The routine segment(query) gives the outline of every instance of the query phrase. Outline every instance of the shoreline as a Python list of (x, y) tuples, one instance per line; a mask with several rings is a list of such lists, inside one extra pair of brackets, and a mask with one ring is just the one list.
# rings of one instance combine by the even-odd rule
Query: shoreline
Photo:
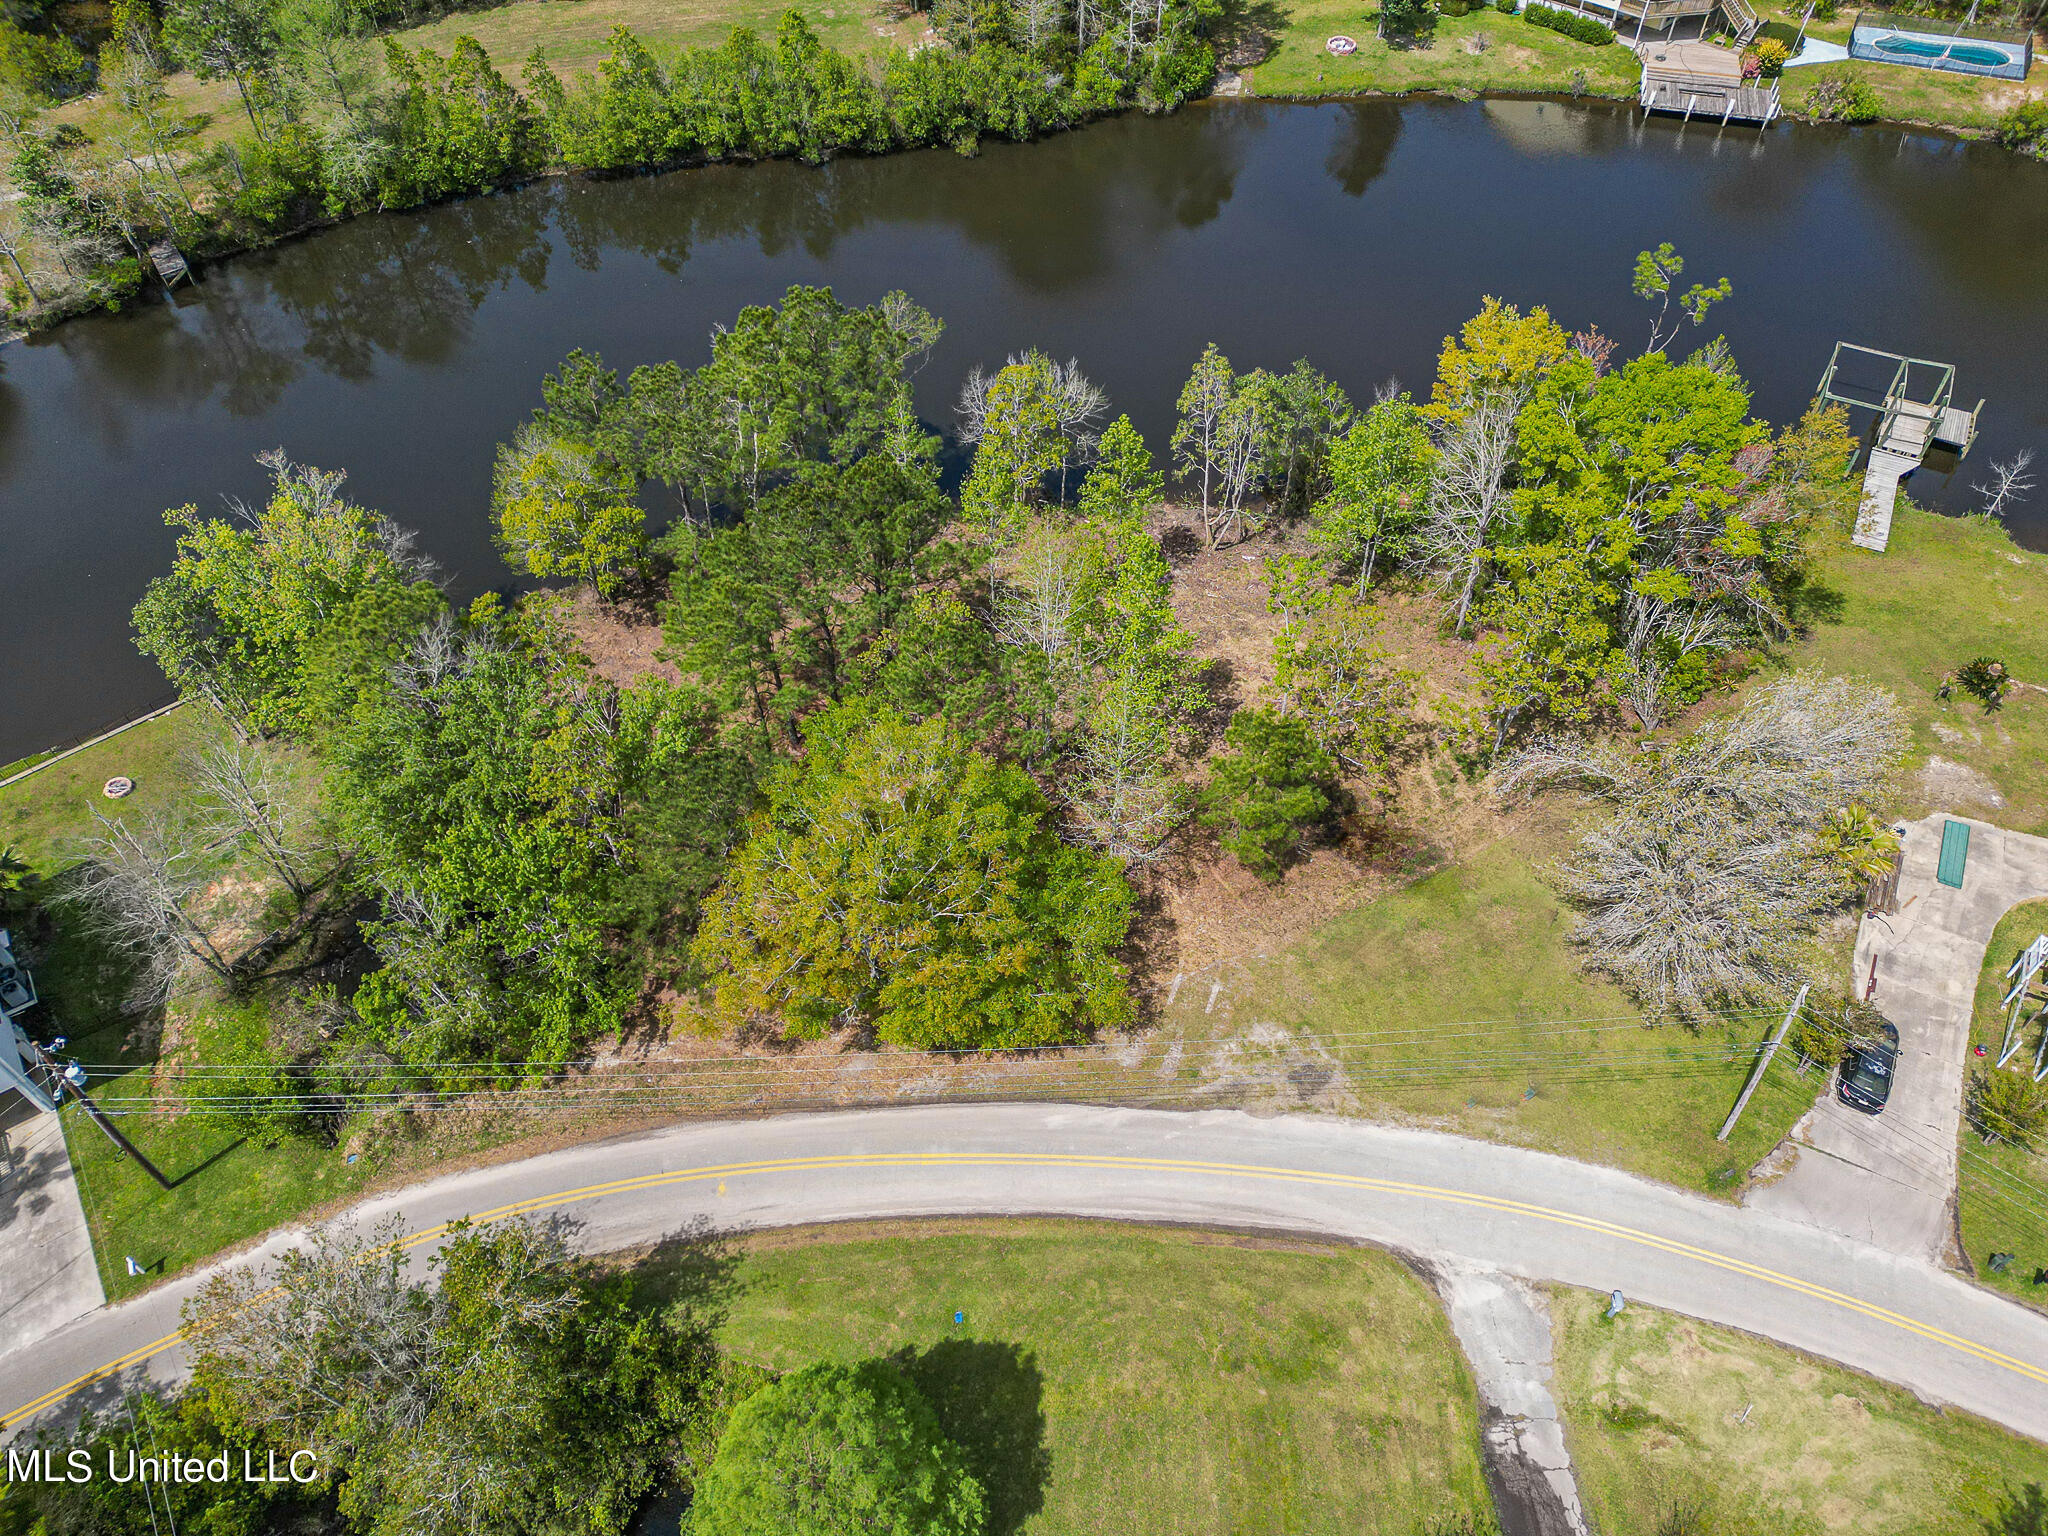
[[(313, 237), (369, 217), (396, 214), (422, 214), (484, 197), (504, 195), (547, 182), (614, 181), (658, 176), (714, 166), (755, 166), (790, 157), (735, 156), (722, 158), (694, 158), (628, 169), (593, 170), (562, 166), (549, 168), (514, 182), (401, 208), (378, 208), (332, 217), (323, 217), (257, 241), (209, 252), (185, 253), (196, 271)], [(1469, 89), (1439, 84), (1388, 89), (1378, 86), (1305, 92), (1258, 90), (1254, 66), (1236, 74), (1244, 89), (1227, 96), (1212, 93), (1194, 98), (1176, 111), (1227, 107), (1242, 103), (1310, 106), (1361, 101), (1445, 100), (1464, 104), (1488, 101), (1551, 101), (1562, 105), (1605, 104), (1639, 113), (1635, 95), (1594, 88), (1575, 93), (1566, 88)], [(155, 300), (171, 302), (170, 292), (153, 283), (118, 305), (84, 300), (35, 327), (16, 326), (0, 334), (0, 349), (15, 343), (34, 344), (73, 320), (100, 312), (122, 314)], [(1810, 118), (1787, 106), (1779, 115), (1782, 122), (1806, 128), (1891, 129), (1943, 135), (1962, 142), (1996, 142), (1993, 131), (1960, 124), (1889, 118), (1853, 124)], [(1045, 138), (1059, 137), (1137, 110), (1128, 109), (1063, 128)], [(912, 151), (892, 148), (873, 155), (828, 155), (819, 166), (841, 159), (883, 158)], [(1776, 124), (1758, 124), (1755, 131), (1766, 133)]]

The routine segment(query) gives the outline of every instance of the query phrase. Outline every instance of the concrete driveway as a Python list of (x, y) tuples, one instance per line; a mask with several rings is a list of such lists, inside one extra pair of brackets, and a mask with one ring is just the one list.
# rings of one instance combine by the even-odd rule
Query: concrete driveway
[[(653, 1244), (708, 1224), (724, 1230), (859, 1218), (1051, 1214), (1327, 1234), (1534, 1280), (1624, 1292), (1631, 1300), (1761, 1335), (1897, 1383), (2048, 1443), (2048, 1318), (1922, 1263), (1820, 1229), (1547, 1154), (1424, 1131), (1344, 1120), (1033, 1104), (934, 1106), (689, 1125), (454, 1175), (365, 1203), (361, 1219), (398, 1218), (424, 1255), (456, 1218), (533, 1217), (571, 1222), (570, 1240), (590, 1252)], [(175, 1380), (184, 1370), (177, 1333), (181, 1306), (207, 1279), (197, 1273), (66, 1326), (32, 1349), (0, 1357), (0, 1402), (8, 1428), (142, 1379)], [(231, 1264), (267, 1264), (293, 1236), (284, 1233)]]
[(57, 1117), (37, 1110), (15, 1093), (0, 1098), (0, 1140), (6, 1151), (0, 1162), (0, 1356), (27, 1347), (57, 1328), (103, 1306), (105, 1300), (65, 1139)]
[[(1791, 1133), (1796, 1159), (1783, 1177), (1753, 1189), (1745, 1203), (1761, 1211), (1822, 1227), (1897, 1254), (1938, 1262), (1953, 1257), (1957, 1153), (1975, 987), (1995, 926), (2015, 904), (2048, 896), (2048, 841), (1965, 818), (1936, 815), (1907, 825), (1896, 912), (1890, 917), (1866, 916), (1860, 927), (1853, 964), (1853, 990), (1861, 996), (1876, 964), (1876, 990), (1871, 1000), (1900, 1031), (1900, 1060), (1887, 1106), (1879, 1116), (1866, 1115), (1841, 1103), (1832, 1087)], [(1942, 886), (1936, 878), (1943, 824), (1967, 820), (1972, 836), (1961, 888)]]

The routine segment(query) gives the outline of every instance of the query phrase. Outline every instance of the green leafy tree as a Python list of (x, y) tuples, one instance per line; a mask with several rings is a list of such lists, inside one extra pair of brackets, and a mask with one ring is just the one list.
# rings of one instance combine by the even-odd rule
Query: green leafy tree
[(10, 1483), (0, 1505), (0, 1531), (7, 1536), (46, 1536), (58, 1532), (90, 1532), (97, 1536), (165, 1536), (168, 1525), (213, 1536), (264, 1536), (319, 1519), (322, 1490), (286, 1481), (166, 1482), (118, 1481), (106, 1475), (107, 1467), (123, 1468), (129, 1453), (209, 1460), (224, 1456), (239, 1474), (245, 1451), (257, 1467), (274, 1451), (280, 1468), (288, 1466), (293, 1446), (268, 1443), (259, 1435), (226, 1423), (203, 1394), (188, 1391), (174, 1395), (147, 1388), (129, 1393), (108, 1407), (87, 1409), (75, 1426), (43, 1425), (15, 1444), (44, 1450), (59, 1468), (70, 1451), (84, 1451), (98, 1474), (81, 1483), (24, 1480)]
[(332, 101), (346, 117), (355, 118), (370, 103), (373, 76), (367, 37), (372, 24), (362, 0), (279, 0), (275, 23), (283, 63), (321, 99)]
[(386, 70), (395, 88), (392, 111), (397, 145), (385, 173), (383, 194), (387, 202), (404, 205), (502, 186), (532, 168), (534, 135), (531, 110), (513, 86), (493, 67), (487, 53), (473, 37), (461, 36), (445, 58), (428, 48), (409, 50), (392, 37), (385, 40)]
[(178, 0), (166, 10), (163, 32), (164, 42), (202, 80), (232, 79), (252, 128), (260, 139), (268, 133), (259, 111), (278, 102), (279, 45), (274, 0)]
[(664, 621), (670, 649), (730, 706), (744, 708), (793, 748), (801, 740), (800, 716), (822, 703), (844, 696), (850, 663), (892, 622), (917, 590), (959, 571), (958, 551), (940, 538), (951, 511), (928, 464), (901, 465), (883, 454), (870, 454), (848, 465), (806, 461), (789, 480), (768, 491), (739, 524), (711, 530), (679, 528), (667, 543), (676, 568)]
[(902, 414), (911, 407), (910, 370), (943, 330), (939, 322), (899, 291), (866, 308), (847, 308), (826, 288), (789, 288), (780, 305), (743, 308), (732, 327), (713, 337), (711, 362), (687, 374), (673, 364), (637, 370), (629, 384), (631, 418), (643, 473), (676, 489), (701, 525), (719, 510), (749, 509), (808, 461), (847, 466), (899, 439)]
[(973, 466), (962, 492), (962, 510), (996, 542), (1005, 543), (1020, 533), (1030, 507), (1040, 498), (1046, 478), (1057, 470), (1066, 458), (1066, 444), (1051, 393), (1048, 370), (1026, 362), (1004, 367), (988, 385)]
[(1302, 720), (1318, 746), (1355, 773), (1383, 787), (1390, 786), (1395, 752), (1410, 722), (1408, 713), (1416, 677), (1396, 666), (1378, 639), (1378, 619), (1370, 606), (1342, 593), (1317, 595), (1301, 616), (1288, 624), (1274, 640), (1275, 690), (1287, 715)]
[(671, 724), (685, 739), (694, 728), (686, 699), (621, 693), (593, 676), (541, 612), (500, 615), (487, 604), (464, 629), (444, 624), (423, 631), (380, 693), (361, 699), (348, 726), (328, 744), (327, 800), (382, 906), (367, 933), (383, 964), (357, 989), (350, 1047), (436, 1080), (445, 1062), (521, 1061), (538, 1070), (563, 1061), (577, 1044), (611, 1025), (624, 998), (624, 979), (604, 933), (620, 858), (623, 814), (661, 759), (657, 749)]
[(1518, 403), (1527, 400), (1551, 369), (1570, 353), (1570, 339), (1542, 305), (1533, 307), (1525, 317), (1515, 306), (1487, 296), (1479, 313), (1465, 323), (1458, 337), (1446, 337), (1440, 351), (1430, 404), (1421, 409), (1431, 420), (1447, 427), (1461, 424), (1467, 411), (1477, 402), (1500, 395)]
[(372, 590), (417, 588), (426, 569), (410, 552), (407, 539), (373, 513), (341, 498), (342, 474), (293, 464), (278, 453), (264, 458), (274, 477), (272, 499), (247, 524), (201, 519), (192, 506), (166, 513), (166, 522), (180, 530), (172, 572), (152, 582), (134, 612), (138, 646), (158, 663), (183, 695), (203, 697), (243, 728), (265, 734), (298, 730), (307, 724), (305, 691), (309, 656), (326, 627)]
[(1256, 369), (1241, 385), (1260, 400), (1257, 415), (1263, 434), (1258, 448), (1258, 475), (1274, 508), (1285, 516), (1301, 513), (1327, 489), (1331, 445), (1347, 431), (1354, 414), (1349, 398), (1341, 388), (1301, 359), (1285, 374)]
[(526, 425), (498, 452), (494, 472), (493, 512), (500, 544), (513, 567), (538, 577), (569, 576), (590, 584), (607, 599), (646, 570), (649, 554), (642, 511), (634, 503), (635, 485), (632, 478), (582, 442), (549, 436), (536, 426)]
[(1424, 515), (1433, 452), (1421, 414), (1406, 393), (1377, 403), (1336, 442), (1329, 455), (1330, 492), (1315, 506), (1311, 537), (1338, 572), (1357, 571), (1356, 589), (1362, 594), (1370, 584), (1375, 565), (1383, 556), (1398, 560), (1406, 550), (1409, 536)]
[(1228, 454), (1230, 408), (1237, 392), (1237, 381), (1228, 358), (1212, 343), (1206, 345), (1177, 401), (1178, 420), (1171, 439), (1174, 468), (1185, 477), (1199, 478), (1202, 510), (1213, 548), (1218, 521), (1211, 513)]
[(1083, 482), (1079, 502), (1081, 516), (1101, 524), (1140, 522), (1159, 505), (1164, 490), (1164, 476), (1157, 468), (1145, 442), (1127, 415), (1119, 415), (1104, 432), (1098, 445), (1096, 462)]
[(1224, 735), (1228, 753), (1216, 760), (1210, 782), (1201, 795), (1203, 823), (1217, 829), (1224, 847), (1244, 865), (1269, 883), (1280, 879), (1284, 864), (1309, 832), (1332, 821), (1343, 807), (1335, 761), (1317, 742), (1306, 721), (1256, 707), (1237, 711)]
[(749, 1396), (734, 1412), (682, 1525), (686, 1536), (836, 1536), (856, 1530), (882, 1536), (980, 1536), (987, 1507), (982, 1488), (967, 1469), (960, 1449), (944, 1436), (928, 1403), (895, 1366), (872, 1360), (851, 1367), (821, 1363), (793, 1373)]
[[(1645, 354), (1659, 352), (1676, 336), (1681, 319), (1689, 319), (1697, 328), (1711, 307), (1732, 295), (1732, 284), (1725, 276), (1712, 286), (1695, 283), (1681, 293), (1675, 293), (1677, 279), (1683, 274), (1685, 262), (1668, 240), (1654, 249), (1638, 253), (1632, 277), (1632, 290), (1638, 298), (1657, 305)], [(1673, 317), (1669, 311), (1675, 295), (1681, 314)]]
[(1517, 724), (1539, 715), (1563, 722), (1582, 722), (1593, 716), (1603, 685), (1622, 665), (1615, 641), (1612, 612), (1617, 592), (1577, 550), (1551, 545), (1516, 549), (1506, 559), (1511, 575), (1491, 592), (1480, 610), (1481, 623), (1490, 631), (1474, 664), (1487, 693), (1497, 746)]
[(1001, 1048), (1053, 1044), (1091, 1026), (1116, 1028), (1132, 1016), (1122, 970), (1112, 956), (1130, 924), (1130, 896), (1115, 862), (1061, 844), (1047, 824), (1047, 804), (1027, 775), (963, 746), (941, 719), (912, 724), (885, 708), (859, 702), (814, 720), (804, 761), (782, 768), (768, 783), (768, 807), (755, 818), (725, 884), (708, 902), (695, 953), (716, 982), (715, 1012), (729, 1024), (773, 1016), (792, 1034), (812, 1038), (841, 1023), (867, 1024), (886, 1042), (922, 1048)]

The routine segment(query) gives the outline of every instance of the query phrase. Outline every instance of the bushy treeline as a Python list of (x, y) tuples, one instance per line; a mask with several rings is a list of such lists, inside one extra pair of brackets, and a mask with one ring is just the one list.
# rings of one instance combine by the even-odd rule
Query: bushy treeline
[[(551, 170), (622, 171), (737, 158), (825, 157), (942, 144), (969, 150), (982, 136), (1024, 140), (1132, 106), (1167, 111), (1206, 89), (1215, 69), (1200, 1), (1110, 9), (987, 0), (958, 8), (957, 40), (862, 60), (826, 47), (796, 11), (784, 14), (771, 39), (741, 27), (723, 45), (657, 53), (621, 27), (594, 75), (563, 80), (537, 48), (514, 84), (473, 38), (458, 38), (446, 55), (373, 34), (385, 13), (344, 0), (179, 0), (160, 27), (143, 0), (122, 0), (98, 76), (122, 126), (101, 144), (35, 124), (34, 84), (16, 83), (13, 108), (2, 115), (23, 199), (0, 244), (13, 269), (9, 305), (28, 317), (55, 308), (65, 294), (115, 302), (142, 282), (144, 249), (159, 235), (199, 253), (232, 249), (310, 223), (499, 188)], [(175, 68), (233, 82), (248, 131), (210, 150), (196, 150), (164, 87)]]

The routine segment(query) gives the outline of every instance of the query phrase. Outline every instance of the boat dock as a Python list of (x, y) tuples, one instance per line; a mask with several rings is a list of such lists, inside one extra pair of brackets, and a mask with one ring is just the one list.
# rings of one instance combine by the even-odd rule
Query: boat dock
[(1781, 110), (1779, 81), (1743, 77), (1740, 51), (1702, 40), (1687, 42), (1648, 42), (1638, 49), (1642, 70), (1638, 104), (1646, 110), (1678, 114), (1689, 120), (1696, 116), (1722, 124), (1732, 121), (1762, 124), (1771, 123)]
[(148, 248), (151, 261), (166, 289), (174, 288), (181, 281), (190, 283), (194, 280), (189, 265), (181, 252), (169, 238), (155, 240)]
[[(1938, 452), (1953, 454), (1958, 460), (1969, 452), (1985, 402), (1981, 398), (1974, 410), (1953, 404), (1954, 366), (1840, 341), (1816, 392), (1818, 400), (1876, 413), (1865, 463), (1862, 491), (1852, 543), (1879, 553), (1886, 548), (1901, 481)], [(1869, 368), (1869, 358), (1892, 366), (1889, 383), (1881, 389), (1859, 389), (1845, 378), (1843, 369)]]

